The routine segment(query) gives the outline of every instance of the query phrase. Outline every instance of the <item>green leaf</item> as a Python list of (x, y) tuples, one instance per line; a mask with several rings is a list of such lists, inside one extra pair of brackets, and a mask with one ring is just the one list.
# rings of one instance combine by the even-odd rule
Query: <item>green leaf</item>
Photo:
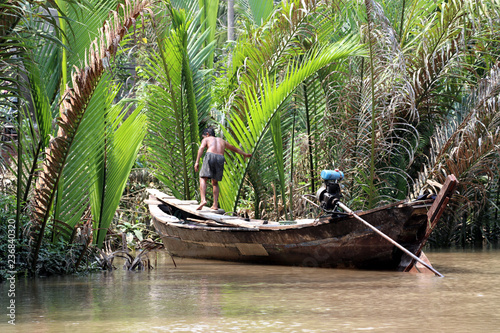
[[(263, 75), (261, 81), (256, 85), (262, 88), (259, 93), (251, 86), (244, 91), (247, 101), (247, 105), (243, 115), (231, 114), (228, 121), (229, 129), (223, 130), (227, 141), (233, 145), (238, 146), (239, 141), (243, 143), (243, 149), (254, 153), (265, 132), (278, 109), (303, 81), (325, 66), (336, 60), (355, 55), (359, 56), (364, 54), (357, 40), (351, 37), (324, 48), (311, 51), (305, 61), (301, 63), (291, 63), (288, 67), (282, 80), (278, 87), (276, 78)], [(221, 184), (221, 206), (226, 210), (235, 210), (248, 163), (238, 156), (230, 156), (231, 162), (226, 165), (227, 169)]]

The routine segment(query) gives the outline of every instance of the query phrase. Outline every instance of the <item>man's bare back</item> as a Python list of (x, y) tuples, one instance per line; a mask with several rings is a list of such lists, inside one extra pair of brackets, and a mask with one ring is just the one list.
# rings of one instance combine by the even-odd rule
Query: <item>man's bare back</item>
[[(221, 138), (216, 137), (212, 136), (207, 136), (203, 138), (203, 139), (200, 145), (199, 151), (199, 156), (201, 156), (201, 152), (203, 152), (205, 148), (208, 152), (221, 155), (224, 155), (225, 149), (235, 152), (244, 156), (245, 157), (251, 157), (251, 154), (246, 153), (240, 149), (235, 147), (227, 142)], [(197, 161), (198, 162), (199, 158)]]
[[(217, 154), (223, 156), (226, 149), (239, 154), (247, 158), (251, 157), (252, 155), (230, 144), (221, 138), (215, 137), (212, 129), (212, 133), (211, 135), (205, 130), (202, 136), (203, 138), (199, 147), (196, 161), (194, 165), (195, 172), (198, 172), (199, 168), (199, 161), (206, 148), (207, 153)], [(201, 199), (200, 204), (197, 208), (197, 210), (201, 210), (206, 203), (205, 193), (206, 191), (206, 183), (207, 179), (200, 176), (200, 191)], [(214, 197), (214, 201), (212, 209), (218, 209), (218, 200), (219, 190), (218, 181), (212, 178), (213, 191)]]
[(226, 141), (222, 139), (217, 137), (210, 136), (205, 138), (202, 141), (201, 146), (206, 146), (207, 152), (223, 155), (226, 147)]

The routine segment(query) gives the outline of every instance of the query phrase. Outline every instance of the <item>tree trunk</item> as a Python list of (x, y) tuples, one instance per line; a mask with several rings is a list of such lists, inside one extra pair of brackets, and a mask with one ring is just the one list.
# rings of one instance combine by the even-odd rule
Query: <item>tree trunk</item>
[(233, 41), (234, 41), (234, 0), (228, 0), (227, 19), (227, 38), (228, 42)]

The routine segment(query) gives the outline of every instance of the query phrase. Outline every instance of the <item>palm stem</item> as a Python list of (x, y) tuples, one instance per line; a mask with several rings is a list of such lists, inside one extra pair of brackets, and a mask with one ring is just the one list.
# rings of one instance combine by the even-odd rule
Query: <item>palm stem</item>
[(102, 164), (102, 177), (101, 198), (99, 215), (96, 219), (97, 224), (98, 228), (97, 229), (97, 242), (102, 238), (101, 234), (103, 231), (102, 225), (103, 221), (103, 215), (105, 207), (107, 176), (107, 157), (108, 147), (107, 128), (106, 130), (107, 122), (107, 116), (105, 112), (104, 119), (104, 139), (103, 146), (104, 154)]
[[(18, 199), (21, 197), (22, 189), (21, 190), (22, 183), (21, 185), (22, 163), (19, 161), (22, 161), (22, 143), (21, 145), (23, 132), (21, 129), (22, 119), (20, 110), (18, 109), (17, 120), (19, 128), (18, 133), (18, 148), (17, 179), (17, 192), (16, 209), (15, 232), (15, 238), (19, 240), (20, 221), (21, 209), (22, 209), (21, 205), (21, 201)], [(27, 195), (28, 190), (25, 194)]]
[(291, 214), (291, 218), (293, 221), (294, 217), (294, 207), (293, 203), (294, 185), (294, 156), (295, 132), (296, 118), (297, 112), (296, 107), (293, 107), (293, 123), (291, 132), (290, 165), (290, 184), (289, 205)]
[(368, 197), (368, 204), (369, 208), (373, 208), (374, 204), (374, 200), (375, 192), (374, 188), (375, 170), (375, 159), (376, 123), (375, 100), (375, 90), (374, 63), (374, 58), (373, 43), (371, 35), (372, 24), (373, 22), (371, 18), (371, 7), (370, 0), (366, 0), (367, 16), (368, 40), (369, 49), (370, 67), (371, 101), (371, 146), (370, 150), (371, 154), (370, 159), (370, 176), (368, 182), (369, 182), (368, 186), (369, 190)]
[(401, 15), (400, 28), (400, 32), (399, 34), (400, 38), (402, 37), (404, 21), (405, 5), (406, 1), (404, 0), (403, 0), (402, 7)]
[[(59, 21), (61, 36), (61, 42), (63, 45), (62, 49), (61, 70), (61, 90), (59, 91), (63, 91), (66, 89), (67, 81), (67, 52), (66, 47), (68, 43), (66, 36), (66, 23), (63, 17), (65, 14), (58, 10), (59, 17)], [(57, 0), (55, 1), (59, 9), (63, 8), (67, 1)]]
[[(40, 139), (37, 148), (34, 152), (32, 165), (31, 168), (26, 185), (26, 189), (25, 189), (22, 202), (24, 206), (28, 199), (29, 191), (35, 174), (36, 168), (38, 164), (38, 158), (42, 148), (43, 143), (43, 139)], [(18, 198), (20, 197), (19, 195)]]
[(308, 142), (308, 147), (309, 167), (311, 186), (311, 193), (316, 193), (315, 186), (315, 182), (314, 161), (312, 147), (313, 145), (311, 137), (312, 137), (311, 128), (311, 121), (309, 104), (308, 97), (307, 85), (302, 83), (304, 96), (304, 101), (306, 120), (306, 126)]

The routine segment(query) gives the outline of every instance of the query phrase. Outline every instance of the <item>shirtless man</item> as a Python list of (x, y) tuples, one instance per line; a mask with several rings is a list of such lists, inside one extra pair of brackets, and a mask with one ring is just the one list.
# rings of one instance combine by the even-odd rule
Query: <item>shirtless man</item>
[(214, 201), (211, 209), (216, 210), (218, 209), (219, 186), (218, 182), (222, 180), (225, 159), (224, 156), (225, 148), (237, 153), (247, 158), (251, 157), (252, 155), (246, 153), (240, 149), (233, 146), (224, 140), (216, 137), (213, 128), (208, 128), (203, 131), (202, 136), (203, 138), (200, 145), (197, 156), (197, 159), (194, 166), (195, 172), (198, 172), (199, 166), (199, 161), (205, 149), (207, 149), (207, 153), (205, 155), (200, 173), (200, 190), (201, 200), (197, 210), (201, 210), (206, 203), (206, 199), (207, 179), (212, 179)]

